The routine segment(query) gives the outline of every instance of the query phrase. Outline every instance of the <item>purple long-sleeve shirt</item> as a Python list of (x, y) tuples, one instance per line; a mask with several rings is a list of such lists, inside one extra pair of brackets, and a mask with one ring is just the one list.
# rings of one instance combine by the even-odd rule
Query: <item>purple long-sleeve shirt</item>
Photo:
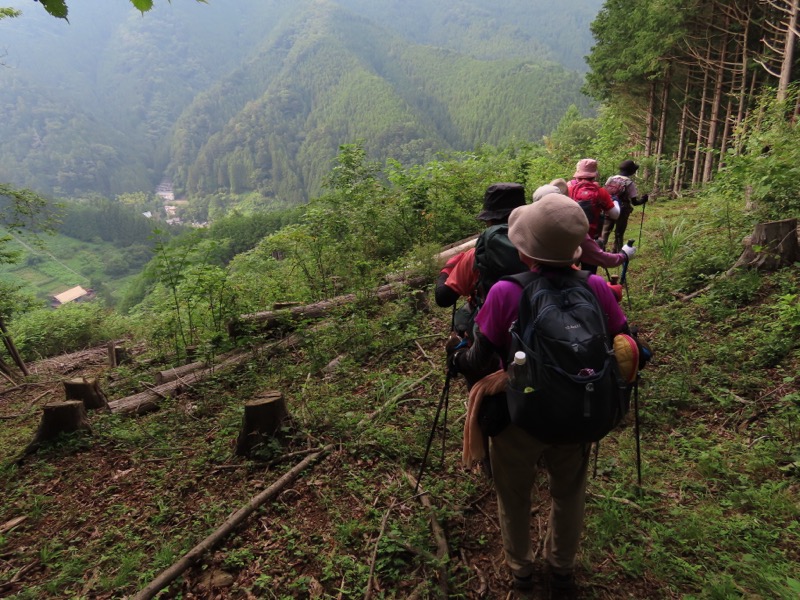
[[(522, 287), (513, 281), (502, 280), (492, 286), (483, 305), (475, 319), (483, 335), (498, 349), (508, 349), (511, 339), (509, 329), (517, 317), (519, 304), (523, 291)], [(607, 319), (608, 331), (612, 337), (624, 330), (627, 320), (611, 289), (602, 277), (595, 275), (589, 275), (587, 282), (597, 299)]]
[(586, 238), (580, 245), (582, 252), (580, 259), (583, 264), (595, 265), (606, 268), (610, 268), (619, 266), (625, 262), (627, 256), (623, 253), (607, 253), (587, 234)]

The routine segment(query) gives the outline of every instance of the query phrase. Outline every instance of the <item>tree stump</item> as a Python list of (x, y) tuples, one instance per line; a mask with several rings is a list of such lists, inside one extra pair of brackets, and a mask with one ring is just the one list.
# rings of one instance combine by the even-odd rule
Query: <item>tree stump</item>
[(236, 454), (240, 456), (249, 456), (256, 445), (261, 444), (267, 438), (272, 437), (277, 433), (288, 414), (283, 394), (277, 391), (268, 391), (253, 400), (247, 402), (244, 408), (243, 425), (238, 437), (236, 447)]
[(798, 246), (797, 219), (788, 219), (784, 220), (757, 224), (752, 235), (745, 239), (745, 250), (730, 271), (742, 267), (746, 267), (769, 271), (773, 271), (785, 266), (789, 266), (800, 260), (800, 247)]
[(185, 347), (185, 364), (190, 364), (196, 361), (199, 352), (197, 345), (190, 345)]
[(84, 403), (80, 400), (69, 400), (64, 402), (52, 403), (44, 406), (41, 421), (33, 440), (23, 452), (23, 456), (35, 452), (42, 443), (54, 439), (61, 434), (82, 431), (91, 432)]
[(79, 378), (63, 381), (66, 400), (81, 400), (86, 409), (108, 409), (108, 402), (106, 397), (100, 388), (97, 379)]
[(122, 345), (116, 344), (113, 342), (108, 342), (108, 363), (111, 368), (114, 368), (130, 361), (130, 357), (126, 349)]

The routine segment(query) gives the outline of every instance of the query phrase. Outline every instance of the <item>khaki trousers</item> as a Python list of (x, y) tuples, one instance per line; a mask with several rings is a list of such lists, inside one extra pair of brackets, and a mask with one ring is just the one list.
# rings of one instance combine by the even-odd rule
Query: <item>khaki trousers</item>
[(499, 435), (491, 438), (491, 464), (498, 501), (498, 512), (506, 561), (514, 574), (522, 578), (531, 575), (533, 568), (533, 557), (530, 528), (531, 494), (539, 458), (544, 456), (552, 500), (549, 521), (549, 527), (544, 546), (544, 556), (554, 572), (562, 574), (572, 573), (583, 527), (587, 473), (590, 445), (549, 446), (539, 441), (518, 427), (510, 425)]

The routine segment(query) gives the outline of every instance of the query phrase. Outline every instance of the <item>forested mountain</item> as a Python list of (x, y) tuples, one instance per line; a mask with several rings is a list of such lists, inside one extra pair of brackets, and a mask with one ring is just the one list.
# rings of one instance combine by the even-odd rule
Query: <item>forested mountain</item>
[[(180, 119), (176, 128), (172, 168), (176, 185), (194, 195), (222, 190), (237, 193), (256, 189), (265, 195), (296, 202), (316, 194), (341, 142), (363, 138), (370, 156), (391, 157), (407, 162), (423, 162), (444, 149), (470, 149), (482, 143), (503, 144), (515, 139), (537, 141), (556, 126), (569, 102), (580, 102), (580, 78), (553, 63), (517, 59), (479, 60), (434, 47), (413, 45), (333, 5), (316, 4), (276, 34), (270, 46), (246, 66), (222, 81), (215, 89), (201, 96)], [(263, 91), (253, 88), (266, 83)]]
[(313, 196), (339, 145), (362, 137), (376, 157), (394, 156), (420, 162), (439, 150), (468, 149), (480, 143), (500, 143), (514, 138), (536, 140), (553, 128), (569, 103), (587, 106), (579, 91), (581, 75), (564, 68), (577, 69), (591, 42), (587, 26), (601, 2), (569, 2), (557, 10), (548, 2), (468, 0), (442, 5), (421, 0), (402, 2), (243, 0), (234, 3), (161, 2), (143, 16), (126, 3), (91, 0), (70, 5), (69, 22), (53, 18), (27, 0), (3, 2), (23, 11), (22, 17), (0, 21), (0, 42), (5, 51), (0, 72), (0, 180), (63, 196), (95, 191), (108, 195), (152, 188), (167, 173), (190, 192), (239, 192), (254, 189), (292, 202)]
[[(676, 0), (670, 3), (656, 3), (645, 0), (608, 0), (591, 26), (597, 41), (588, 58), (587, 90), (626, 123), (630, 137), (654, 167), (657, 188), (677, 194), (712, 180), (716, 172), (725, 166), (727, 156), (741, 151), (734, 137), (759, 123), (764, 113), (758, 102), (762, 95), (783, 101), (790, 98), (791, 85), (799, 80), (796, 37), (800, 7), (798, 0)], [(799, 104), (788, 110), (796, 117), (800, 112)]]

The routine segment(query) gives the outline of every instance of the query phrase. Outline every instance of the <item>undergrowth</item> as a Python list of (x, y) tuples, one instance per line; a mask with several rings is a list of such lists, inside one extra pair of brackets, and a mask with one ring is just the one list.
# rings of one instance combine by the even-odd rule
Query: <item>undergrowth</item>
[[(443, 348), (450, 313), (436, 308), (420, 312), (407, 298), (385, 306), (364, 303), (356, 313), (342, 312), (326, 324), (305, 323), (301, 342), (289, 353), (252, 362), (162, 402), (159, 412), (132, 418), (93, 413), (91, 437), (69, 437), (37, 453), (19, 466), (11, 462), (37, 425), (34, 412), (23, 414), (0, 432), (1, 524), (23, 515), (27, 520), (0, 535), (1, 585), (25, 567), (24, 586), (7, 588), (18, 598), (116, 598), (135, 592), (216, 528), (235, 510), (275, 480), (296, 460), (284, 456), (334, 443), (335, 450), (256, 513), (168, 590), (170, 598), (202, 593), (211, 577), (229, 577), (217, 590), (224, 597), (291, 598), (364, 598), (371, 568), (378, 583), (375, 598), (437, 597), (440, 567), (446, 566), (451, 597), (473, 598), (485, 584), (489, 597), (506, 597), (510, 578), (501, 563), (493, 494), (482, 473), (459, 466), (466, 388), (456, 381), (449, 396), (447, 428), (431, 429), (444, 383)], [(746, 218), (726, 229), (714, 226), (715, 199), (657, 202), (648, 207), (637, 254), (629, 269), (624, 309), (656, 352), (639, 388), (642, 486), (638, 486), (634, 414), (601, 444), (589, 485), (586, 528), (579, 557), (578, 581), (585, 598), (796, 598), (800, 592), (800, 401), (797, 340), (800, 317), (796, 293), (800, 279), (796, 266), (768, 274), (749, 271), (722, 277), (741, 249), (730, 245), (752, 226)], [(233, 455), (244, 402), (264, 389), (284, 392), (292, 419), (275, 440), (258, 448), (250, 460)], [(430, 433), (434, 439), (422, 482), (449, 543), (449, 559), (437, 558), (429, 518), (406, 478), (417, 476)], [(539, 542), (547, 525), (546, 481), (540, 477), (532, 535)], [(708, 285), (706, 292), (686, 301), (680, 297)]]

